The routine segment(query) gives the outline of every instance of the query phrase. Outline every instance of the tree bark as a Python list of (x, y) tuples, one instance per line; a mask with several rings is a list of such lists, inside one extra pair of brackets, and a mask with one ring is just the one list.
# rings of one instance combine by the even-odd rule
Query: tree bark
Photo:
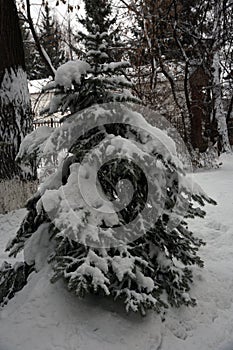
[(218, 128), (219, 137), (220, 145), (219, 145), (222, 152), (232, 153), (231, 152), (231, 148), (229, 140), (227, 122), (226, 117), (226, 113), (224, 110), (222, 98), (222, 92), (220, 78), (220, 60), (219, 53), (216, 49), (216, 52), (214, 53), (213, 62), (213, 88), (214, 106), (215, 118), (217, 122)]
[(222, 28), (223, 23), (225, 27), (226, 3), (225, 1), (220, 0), (215, 2), (214, 9), (214, 16), (215, 18), (213, 32), (214, 43), (213, 48), (213, 60), (212, 64), (213, 84), (213, 92), (214, 112), (214, 116), (217, 123), (219, 138), (219, 148), (221, 152), (231, 153), (231, 148), (229, 140), (227, 124), (227, 116), (223, 106), (222, 93), (221, 79), (220, 58), (221, 49), (224, 43), (223, 36), (224, 28)]
[(193, 72), (189, 78), (190, 94), (190, 98), (191, 126), (190, 134), (191, 138), (191, 144), (194, 149), (198, 149), (200, 152), (204, 152), (206, 150), (207, 146), (203, 138), (204, 131), (203, 127), (206, 121), (207, 116), (207, 112), (205, 104), (205, 95), (202, 89), (207, 86), (209, 82), (209, 78), (205, 71), (203, 67), (200, 66), (195, 68)]
[(15, 161), (15, 158), (22, 140), (28, 132), (32, 131), (32, 117), (29, 94), (25, 69), (25, 61), (23, 47), (22, 37), (20, 29), (16, 6), (14, 0), (0, 0), (0, 46), (1, 50), (0, 67), (0, 152), (1, 156), (0, 169), (0, 179), (12, 178), (17, 175), (21, 177), (22, 173)]

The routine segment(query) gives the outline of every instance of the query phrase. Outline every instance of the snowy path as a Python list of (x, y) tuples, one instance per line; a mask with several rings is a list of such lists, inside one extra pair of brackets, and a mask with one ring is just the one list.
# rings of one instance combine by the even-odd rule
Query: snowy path
[[(207, 206), (207, 215), (205, 220), (200, 219), (191, 222), (191, 228), (208, 243), (202, 248), (201, 254), (205, 262), (205, 269), (195, 269), (194, 273), (195, 277), (192, 291), (192, 295), (198, 299), (198, 305), (194, 308), (169, 309), (165, 321), (161, 322), (160, 316), (151, 312), (146, 318), (142, 318), (138, 315), (126, 315), (118, 305), (113, 305), (110, 301), (91, 297), (81, 301), (66, 291), (61, 282), (54, 285), (50, 284), (48, 280), (50, 272), (48, 268), (31, 276), (30, 282), (2, 311), (0, 315), (0, 350), (233, 350), (233, 180), (233, 158), (228, 158), (221, 169), (193, 175), (195, 179), (218, 203), (218, 207)], [(13, 232), (14, 227), (18, 225), (23, 212), (20, 211), (0, 217), (0, 225), (1, 229), (0, 240), (0, 260), (5, 259), (6, 255), (3, 251), (3, 246)]]

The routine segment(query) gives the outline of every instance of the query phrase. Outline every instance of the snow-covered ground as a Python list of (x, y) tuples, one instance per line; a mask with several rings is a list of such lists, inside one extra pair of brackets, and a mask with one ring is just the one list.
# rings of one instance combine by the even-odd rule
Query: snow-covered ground
[[(49, 282), (50, 268), (47, 266), (38, 273), (32, 274), (26, 287), (16, 295), (0, 313), (0, 350), (132, 350), (233, 350), (233, 157), (223, 157), (223, 165), (221, 169), (198, 173), (193, 176), (207, 193), (218, 202), (217, 206), (206, 206), (207, 214), (205, 219), (196, 219), (190, 222), (190, 226), (196, 234), (207, 242), (206, 246), (201, 249), (201, 255), (205, 262), (205, 269), (195, 268), (194, 274), (195, 278), (191, 295), (197, 299), (198, 305), (194, 308), (168, 309), (164, 322), (159, 314), (151, 312), (144, 318), (134, 314), (126, 315), (122, 306), (105, 298), (90, 297), (80, 300), (68, 292), (62, 282), (53, 285)], [(0, 216), (0, 262), (7, 258), (4, 247), (10, 236), (14, 233), (24, 214), (24, 209)]]

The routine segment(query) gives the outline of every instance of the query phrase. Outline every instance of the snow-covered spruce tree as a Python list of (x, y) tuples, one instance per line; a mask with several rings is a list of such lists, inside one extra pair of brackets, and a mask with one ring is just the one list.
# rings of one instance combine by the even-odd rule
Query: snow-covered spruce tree
[(176, 155), (174, 144), (168, 136), (158, 129), (147, 124), (141, 114), (130, 110), (127, 106), (116, 103), (109, 107), (110, 105), (94, 106), (72, 115), (61, 127), (54, 130), (48, 139), (41, 143), (40, 150), (44, 150), (44, 155), (50, 155), (72, 145), (69, 149), (70, 156), (62, 162), (56, 173), (47, 179), (39, 191), (28, 203), (28, 213), (15, 237), (9, 244), (10, 255), (16, 255), (18, 251), (24, 247), (26, 264), (35, 264), (35, 270), (41, 269), (41, 259), (44, 263), (46, 253), (54, 269), (53, 282), (64, 277), (70, 290), (82, 297), (86, 293), (103, 294), (123, 299), (127, 310), (140, 311), (144, 314), (146, 309), (153, 308), (158, 311), (165, 305), (194, 305), (195, 301), (188, 293), (192, 279), (191, 265), (204, 266), (197, 252), (203, 241), (195, 237), (189, 230), (183, 216), (192, 217), (198, 216), (203, 217), (205, 213), (193, 203), (203, 205), (205, 201), (214, 203), (197, 185), (191, 186)]
[(95, 103), (106, 103), (116, 101), (127, 101), (138, 102), (139, 100), (132, 95), (127, 89), (132, 86), (132, 82), (125, 78), (125, 68), (129, 66), (129, 62), (115, 62), (114, 58), (116, 57), (117, 46), (119, 46), (118, 33), (115, 27), (116, 18), (112, 18), (112, 11), (110, 1), (103, 0), (99, 1), (96, 0), (92, 1), (85, 0), (86, 19), (80, 20), (87, 33), (79, 32), (79, 40), (83, 41), (85, 48), (84, 61), (78, 60), (70, 61), (60, 66), (56, 72), (54, 81), (48, 84), (44, 90), (55, 89), (55, 95), (45, 112), (53, 113), (57, 111), (65, 112), (68, 108), (71, 113), (87, 108)]
[[(88, 62), (70, 62), (58, 69), (53, 86), (62, 91), (62, 99), (58, 94), (52, 102), (52, 108), (79, 110), (65, 120), (62, 126), (44, 135), (37, 130), (24, 139), (18, 157), (23, 161), (29, 158), (28, 146), (31, 140), (35, 140), (30, 146), (31, 154), (36, 153), (42, 157), (50, 157), (64, 149), (69, 151), (67, 156), (55, 172), (41, 185), (40, 190), (27, 204), (28, 212), (16, 236), (7, 246), (11, 256), (15, 256), (24, 247), (25, 260), (28, 265), (35, 265), (35, 270), (41, 269), (46, 262), (46, 255), (54, 270), (52, 282), (62, 278), (66, 281), (69, 289), (80, 296), (90, 293), (107, 295), (123, 300), (127, 311), (141, 311), (143, 315), (150, 308), (158, 311), (169, 304), (178, 306), (182, 304), (194, 305), (195, 301), (188, 293), (192, 279), (192, 272), (189, 266), (196, 265), (203, 266), (203, 262), (197, 253), (200, 246), (204, 243), (190, 232), (183, 217), (205, 216), (198, 204), (203, 206), (205, 201), (215, 203), (196, 185), (191, 186), (183, 171), (182, 166), (177, 157), (174, 143), (165, 133), (147, 123), (141, 114), (132, 110), (132, 104), (123, 104), (113, 101), (134, 99), (125, 89), (125, 79), (117, 75), (118, 69), (123, 69), (124, 64), (110, 62), (106, 40), (102, 47), (99, 38), (107, 38), (107, 33), (101, 33), (99, 28), (95, 33), (88, 33), (90, 45), (96, 45), (88, 55)], [(103, 1), (102, 8), (109, 5), (109, 1)], [(91, 2), (86, 1), (86, 10)]]

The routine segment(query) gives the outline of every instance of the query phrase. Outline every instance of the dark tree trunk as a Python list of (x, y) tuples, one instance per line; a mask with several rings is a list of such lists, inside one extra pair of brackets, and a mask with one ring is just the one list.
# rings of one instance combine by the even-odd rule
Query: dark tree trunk
[(203, 90), (208, 84), (209, 79), (207, 75), (202, 67), (197, 67), (192, 74), (189, 79), (190, 93), (190, 100), (191, 122), (191, 143), (193, 148), (198, 150), (202, 152), (207, 148), (207, 144), (204, 140), (203, 135), (204, 134), (203, 129), (203, 125), (206, 124), (206, 120), (208, 116), (208, 112), (205, 103), (205, 94)]
[(29, 93), (27, 83), (27, 78), (25, 70), (25, 61), (23, 47), (22, 37), (20, 29), (16, 6), (14, 0), (0, 0), (0, 46), (1, 50), (0, 55), (0, 157), (0, 179), (12, 178), (17, 175), (23, 175), (15, 161), (15, 157), (19, 149), (20, 144), (25, 135), (32, 130), (32, 118)]

